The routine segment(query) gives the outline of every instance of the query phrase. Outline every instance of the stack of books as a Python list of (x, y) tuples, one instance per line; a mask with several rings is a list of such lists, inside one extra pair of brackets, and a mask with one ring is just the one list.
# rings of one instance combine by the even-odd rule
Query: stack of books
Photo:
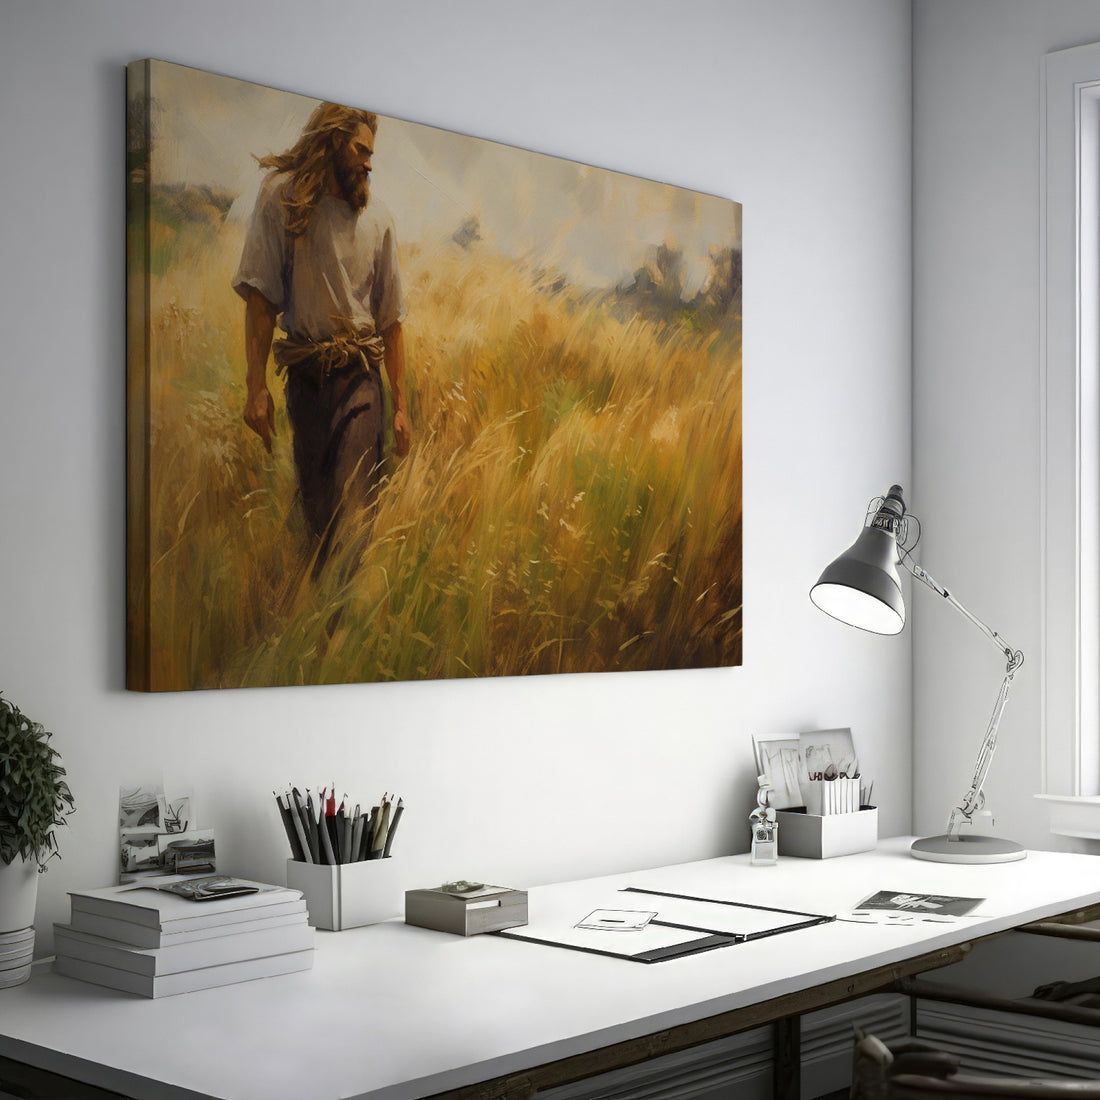
[(314, 929), (308, 925), (306, 904), (299, 890), (235, 879), (170, 875), (107, 888), (70, 892), (71, 922), (55, 924), (55, 971), (78, 979), (154, 998), (309, 969), (313, 961)]

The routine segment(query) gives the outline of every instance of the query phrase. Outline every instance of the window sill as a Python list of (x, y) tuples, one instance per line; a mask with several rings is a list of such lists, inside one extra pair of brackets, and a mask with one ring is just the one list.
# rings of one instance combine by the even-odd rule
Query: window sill
[(1033, 797), (1048, 804), (1050, 816), (1050, 833), (1063, 836), (1090, 839), (1100, 839), (1100, 796), (1071, 796), (1038, 794)]

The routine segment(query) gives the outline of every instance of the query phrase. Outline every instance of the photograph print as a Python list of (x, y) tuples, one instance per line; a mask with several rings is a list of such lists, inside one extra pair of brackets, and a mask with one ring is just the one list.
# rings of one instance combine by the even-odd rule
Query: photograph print
[(768, 804), (777, 810), (805, 805), (800, 785), (801, 761), (799, 738), (754, 739), (755, 764), (758, 776), (764, 777), (771, 788)]
[(144, 691), (730, 666), (742, 658), (741, 205), (731, 200), (393, 118), (163, 62), (140, 61), (128, 69), (128, 570), (127, 686)]
[(840, 728), (803, 732), (799, 734), (799, 742), (803, 776), (808, 780), (820, 780), (840, 777), (851, 778), (858, 776), (859, 765), (850, 728)]
[(119, 787), (119, 822), (120, 830), (131, 831), (139, 829), (146, 829), (156, 832), (160, 830), (164, 803), (163, 789), (155, 785), (128, 785)]

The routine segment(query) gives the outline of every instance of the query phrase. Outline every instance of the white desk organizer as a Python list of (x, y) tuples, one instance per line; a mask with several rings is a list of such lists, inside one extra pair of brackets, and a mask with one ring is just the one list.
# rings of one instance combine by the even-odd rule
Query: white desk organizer
[(779, 855), (821, 859), (873, 850), (877, 845), (877, 807), (863, 807), (858, 812), (820, 815), (807, 813), (803, 808), (777, 811)]
[(287, 861), (287, 886), (301, 891), (307, 903), (309, 924), (319, 929), (340, 930), (376, 923), (403, 915), (404, 899), (400, 862), (391, 857), (332, 866), (305, 863), (292, 860)]

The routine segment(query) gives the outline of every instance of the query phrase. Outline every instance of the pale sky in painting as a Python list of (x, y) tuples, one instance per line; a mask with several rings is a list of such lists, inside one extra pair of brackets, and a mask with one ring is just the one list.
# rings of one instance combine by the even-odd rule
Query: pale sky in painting
[[(707, 256), (712, 248), (741, 247), (741, 207), (729, 200), (382, 116), (376, 143), (371, 189), (392, 211), (401, 242), (431, 248), (450, 237), (468, 217), (478, 217), (482, 241), (516, 260), (556, 268), (580, 285), (600, 288), (617, 284), (640, 266), (652, 246), (666, 242), (683, 250), (689, 295), (698, 289), (709, 268)], [(229, 215), (234, 219), (248, 218), (262, 174), (252, 157), (284, 150), (294, 143), (317, 100), (191, 69), (156, 62), (153, 71), (154, 176), (161, 183), (209, 184), (239, 195)]]

